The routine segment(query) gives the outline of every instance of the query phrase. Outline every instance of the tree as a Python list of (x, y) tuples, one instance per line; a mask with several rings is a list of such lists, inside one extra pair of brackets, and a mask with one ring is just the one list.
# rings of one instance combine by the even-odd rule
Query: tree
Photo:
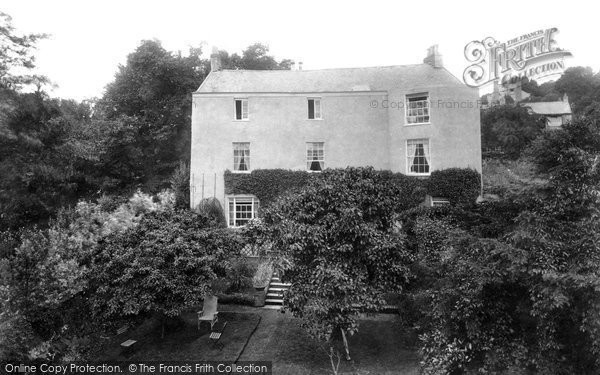
[[(411, 288), (419, 307), (424, 373), (500, 372), (521, 373), (528, 371), (547, 374), (582, 373), (597, 373), (600, 368), (600, 290), (598, 281), (600, 274), (600, 200), (597, 193), (600, 189), (600, 122), (598, 117), (581, 117), (559, 130), (544, 132), (532, 144), (526, 154), (536, 164), (538, 175), (546, 183), (538, 183), (511, 197), (512, 207), (520, 207), (513, 224), (493, 238), (484, 238), (457, 215), (440, 214), (440, 209), (422, 211), (418, 219), (405, 223), (404, 227), (416, 248), (418, 283)], [(505, 213), (494, 210), (487, 215), (499, 216)]]
[(184, 308), (198, 305), (206, 294), (210, 292), (211, 282), (217, 278), (225, 275), (231, 258), (240, 252), (242, 245), (237, 237), (226, 229), (211, 228), (211, 218), (188, 211), (171, 212), (147, 214), (136, 227), (121, 233), (109, 236), (101, 242), (93, 261), (95, 293), (93, 297), (93, 307), (95, 315), (100, 318), (130, 318), (146, 312), (156, 312), (162, 317), (164, 337), (164, 324), (166, 319), (178, 316)]
[(321, 342), (329, 342), (331, 350), (325, 350), (328, 354), (333, 353), (332, 339), (335, 332), (341, 332), (346, 349), (347, 359), (349, 354), (345, 338), (346, 333), (353, 334), (358, 330), (358, 313), (379, 311), (385, 303), (384, 294), (390, 292), (399, 292), (411, 276), (408, 265), (412, 261), (403, 238), (395, 228), (395, 213), (420, 203), (415, 197), (416, 183), (410, 178), (388, 172), (378, 172), (371, 168), (348, 168), (343, 170), (325, 170), (318, 179), (314, 179), (300, 192), (283, 198), (264, 214), (263, 238), (275, 253), (275, 262), (283, 272), (282, 278), (293, 283), (284, 300), (285, 307), (302, 320), (304, 327), (311, 336)]
[[(132, 53), (128, 56), (126, 65), (120, 66), (114, 81), (107, 86), (105, 94), (98, 102), (97, 108), (99, 120), (106, 120), (115, 122), (114, 132), (109, 133), (106, 142), (115, 146), (112, 150), (107, 150), (106, 156), (105, 173), (112, 171), (112, 178), (117, 179), (117, 188), (145, 185), (152, 189), (166, 187), (170, 176), (180, 163), (189, 161), (191, 120), (191, 93), (196, 90), (205, 77), (207, 61), (200, 58), (201, 52), (200, 48), (191, 48), (187, 56), (172, 53), (164, 49), (158, 40), (146, 40)], [(122, 154), (124, 146), (128, 151)], [(116, 166), (122, 163), (124, 168)]]
[(507, 105), (501, 106), (493, 106), (482, 111), (481, 125), (482, 135), (482, 149), (489, 149), (500, 148), (505, 152), (508, 157), (516, 159), (521, 153), (542, 131), (545, 127), (545, 120), (540, 116), (535, 114), (531, 114), (526, 107)]
[(35, 59), (33, 52), (38, 41), (47, 37), (47, 34), (29, 34), (19, 35), (15, 34), (15, 29), (12, 23), (12, 18), (6, 13), (0, 12), (0, 89), (18, 89), (24, 84), (40, 82), (39, 83), (47, 82), (45, 77), (24, 75), (14, 71), (20, 68), (27, 70), (35, 68)]
[(289, 70), (294, 62), (289, 59), (284, 59), (279, 62), (272, 56), (268, 55), (269, 47), (260, 43), (254, 43), (246, 48), (242, 53), (241, 57), (235, 53), (230, 55), (225, 51), (219, 51), (224, 70), (225, 69), (235, 69), (258, 70)]
[(600, 74), (595, 75), (590, 67), (579, 67), (568, 68), (562, 76), (555, 82), (555, 90), (562, 94), (567, 94), (573, 110), (574, 114), (583, 114), (586, 108), (594, 102), (600, 101)]

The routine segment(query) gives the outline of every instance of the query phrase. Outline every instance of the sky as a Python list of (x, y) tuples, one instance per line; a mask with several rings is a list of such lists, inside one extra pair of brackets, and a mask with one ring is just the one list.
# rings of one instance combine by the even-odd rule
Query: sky
[(106, 85), (113, 80), (119, 64), (124, 64), (127, 56), (145, 39), (159, 39), (167, 50), (186, 52), (190, 46), (202, 46), (207, 57), (213, 47), (239, 53), (253, 42), (262, 42), (270, 46), (270, 53), (278, 59), (288, 58), (303, 62), (305, 69), (400, 65), (421, 63), (429, 46), (438, 44), (446, 68), (460, 78), (468, 64), (464, 56), (464, 47), (468, 42), (489, 37), (504, 41), (541, 29), (556, 27), (560, 30), (556, 37), (559, 46), (574, 55), (566, 61), (567, 66), (590, 66), (596, 71), (600, 70), (600, 50), (596, 46), (593, 28), (597, 22), (600, 6), (590, 1), (572, 0), (568, 2), (507, 0), (501, 1), (342, 1), (307, 0), (281, 1), (230, 1), (171, 0), (167, 1), (109, 0), (51, 0), (0, 0), (0, 10), (12, 16), (14, 25), (20, 32), (51, 33), (50, 39), (40, 42), (37, 53), (37, 72), (48, 76), (58, 87), (50, 92), (54, 96), (79, 100), (101, 96)]

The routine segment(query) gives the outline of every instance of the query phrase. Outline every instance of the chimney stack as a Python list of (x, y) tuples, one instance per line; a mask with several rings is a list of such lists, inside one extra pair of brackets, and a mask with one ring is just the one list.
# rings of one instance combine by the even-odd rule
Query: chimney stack
[(422, 61), (434, 67), (435, 68), (441, 68), (443, 67), (442, 56), (438, 51), (438, 45), (434, 45), (428, 48), (427, 57)]
[(213, 46), (211, 55), (210, 56), (211, 68), (211, 72), (213, 71), (217, 71), (221, 70), (221, 60), (217, 47)]

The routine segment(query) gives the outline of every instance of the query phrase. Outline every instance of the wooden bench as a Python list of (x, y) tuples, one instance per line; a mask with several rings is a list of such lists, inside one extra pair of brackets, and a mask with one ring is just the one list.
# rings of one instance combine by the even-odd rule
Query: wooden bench
[(129, 339), (120, 344), (124, 354), (130, 354), (133, 350), (134, 345), (137, 343), (137, 340)]
[(224, 346), (220, 341), (220, 339), (225, 328), (227, 324), (227, 322), (225, 322), (221, 330), (222, 331), (216, 332), (218, 331), (212, 331), (209, 337), (210, 341), (211, 339), (212, 346), (217, 348), (220, 350), (222, 350)]

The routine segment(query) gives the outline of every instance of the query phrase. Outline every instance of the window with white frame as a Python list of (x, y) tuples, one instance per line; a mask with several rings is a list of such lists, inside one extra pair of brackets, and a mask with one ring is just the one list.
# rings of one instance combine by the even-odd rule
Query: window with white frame
[(250, 142), (238, 142), (233, 144), (233, 160), (234, 164), (233, 169), (235, 171), (250, 171)]
[(234, 99), (235, 120), (247, 120), (248, 118), (249, 111), (248, 106), (248, 100), (249, 99), (245, 98)]
[(307, 152), (307, 170), (312, 171), (322, 171), (324, 168), (324, 142), (307, 142), (306, 146)]
[(228, 223), (230, 227), (240, 227), (245, 225), (252, 220), (256, 218), (258, 214), (259, 204), (258, 199), (252, 196), (232, 196), (228, 198)]
[(410, 95), (406, 95), (406, 124), (410, 125), (417, 124), (422, 124), (430, 122), (430, 108), (429, 97), (427, 93), (422, 94)]
[(308, 119), (321, 119), (321, 99), (319, 98), (308, 98)]
[(431, 207), (438, 207), (448, 205), (450, 205), (450, 203), (448, 199), (441, 197), (432, 197), (431, 200)]
[(415, 175), (429, 175), (431, 168), (430, 150), (429, 139), (413, 139), (411, 140), (407, 140), (407, 173)]

